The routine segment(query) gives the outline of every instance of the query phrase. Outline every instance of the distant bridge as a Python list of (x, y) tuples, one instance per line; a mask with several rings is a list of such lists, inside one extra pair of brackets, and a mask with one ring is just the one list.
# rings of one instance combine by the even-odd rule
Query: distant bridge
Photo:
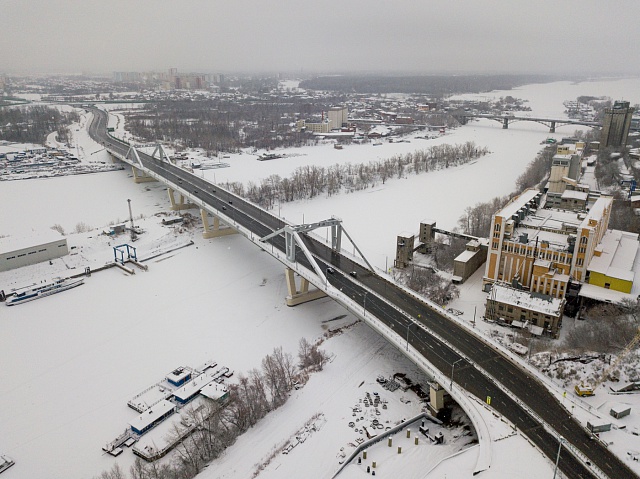
[(602, 123), (594, 121), (590, 121), (571, 119), (567, 118), (563, 119), (546, 118), (542, 117), (511, 115), (481, 114), (463, 113), (457, 113), (452, 115), (463, 125), (467, 124), (470, 119), (481, 118), (493, 120), (502, 123), (504, 129), (508, 129), (510, 123), (521, 121), (530, 121), (539, 123), (549, 127), (550, 133), (555, 133), (557, 127), (567, 125), (586, 126), (594, 128), (602, 128)]

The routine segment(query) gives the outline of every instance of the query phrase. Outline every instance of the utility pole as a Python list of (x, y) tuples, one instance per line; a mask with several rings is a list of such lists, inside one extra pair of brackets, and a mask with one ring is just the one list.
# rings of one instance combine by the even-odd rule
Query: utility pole
[(464, 358), (460, 358), (453, 363), (452, 364), (450, 382), (450, 387), (452, 390), (453, 386), (453, 378), (455, 365), (461, 361), (463, 361)]

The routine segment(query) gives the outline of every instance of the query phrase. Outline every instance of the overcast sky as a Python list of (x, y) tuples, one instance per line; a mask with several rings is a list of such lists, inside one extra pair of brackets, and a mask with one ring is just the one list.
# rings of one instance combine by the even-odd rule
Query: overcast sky
[(443, 72), (640, 73), (640, 0), (327, 0), (319, 1), (295, 0), (0, 0), (0, 72), (94, 72), (163, 70), (175, 66), (181, 71), (220, 72), (245, 71), (292, 71), (319, 72), (373, 71), (435, 73)]

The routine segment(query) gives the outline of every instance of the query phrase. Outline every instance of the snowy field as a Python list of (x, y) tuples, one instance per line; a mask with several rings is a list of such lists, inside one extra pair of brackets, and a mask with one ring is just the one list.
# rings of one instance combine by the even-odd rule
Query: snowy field
[[(112, 243), (99, 233), (107, 224), (128, 219), (127, 199), (131, 199), (134, 215), (149, 232), (136, 243), (141, 258), (192, 240), (196, 243), (149, 261), (149, 271), (130, 276), (114, 268), (95, 274), (80, 288), (14, 308), (0, 307), (0, 454), (10, 455), (17, 463), (2, 478), (88, 478), (119, 462), (126, 468), (134, 460), (129, 450), (115, 460), (99, 449), (121, 432), (133, 415), (125, 402), (179, 365), (198, 365), (211, 358), (240, 373), (259, 366), (260, 359), (278, 346), (295, 355), (299, 338), (318, 339), (327, 329), (354, 323), (352, 316), (330, 321), (346, 312), (327, 298), (294, 308), (284, 306), (285, 286), (282, 265), (237, 236), (204, 241), (196, 229), (177, 235), (173, 229), (159, 226), (156, 213), (168, 211), (167, 195), (157, 183), (135, 185), (127, 171), (39, 180), (4, 182), (0, 186), (4, 205), (0, 235), (29, 235), (58, 223), (70, 234), (81, 222), (95, 229), (67, 237), (74, 254), (54, 262), (0, 274), (0, 289), (11, 289), (112, 260)], [(202, 172), (216, 181), (257, 181), (272, 174), (287, 175), (298, 166), (309, 164), (328, 166), (343, 161), (359, 163), (444, 142), (459, 143), (471, 140), (493, 152), (474, 163), (458, 168), (392, 180), (383, 185), (360, 192), (281, 205), (281, 215), (294, 222), (308, 222), (338, 215), (371, 262), (382, 269), (393, 260), (397, 233), (417, 230), (420, 221), (430, 217), (446, 228), (453, 227), (466, 207), (509, 192), (546, 137), (570, 136), (574, 129), (564, 126), (551, 136), (543, 125), (517, 122), (504, 131), (498, 122), (483, 121), (469, 124), (436, 140), (411, 139), (411, 143), (348, 146), (336, 151), (330, 145), (288, 150), (294, 156), (260, 163), (250, 154), (230, 155), (230, 168)], [(265, 418), (200, 475), (204, 478), (248, 478), (272, 451), (291, 438), (314, 414), (323, 413), (327, 424), (287, 455), (278, 455), (258, 477), (279, 478), (300, 476), (300, 471), (318, 471), (317, 477), (330, 477), (338, 465), (339, 455), (356, 437), (348, 425), (352, 407), (366, 391), (374, 392), (376, 375), (404, 372), (417, 379), (421, 374), (402, 354), (360, 323), (322, 345), (334, 358), (322, 373), (318, 373), (280, 409)], [(480, 477), (503, 479), (522, 473), (524, 460), (531, 478), (552, 476), (552, 465), (510, 428), (479, 405), (492, 436), (492, 467)], [(582, 94), (603, 95), (639, 102), (640, 79), (596, 83), (532, 85), (504, 93), (528, 99), (535, 115), (563, 116), (562, 102)], [(381, 467), (403, 472), (403, 477), (455, 477), (470, 477), (477, 458), (477, 446), (449, 459), (452, 450), (427, 445), (424, 454), (380, 459)], [(73, 132), (83, 155), (108, 162), (107, 154), (82, 130)], [(390, 422), (417, 413), (415, 397), (408, 403), (390, 396)], [(474, 306), (483, 300), (478, 290), (464, 291), (455, 307), (464, 311), (463, 321), (469, 321)], [(623, 457), (632, 435), (619, 429), (610, 433), (616, 451)], [(600, 393), (583, 404), (596, 408), (611, 400)], [(354, 465), (347, 467), (341, 477), (360, 477), (366, 473)], [(629, 429), (640, 424), (633, 414), (625, 419)], [(617, 402), (636, 401), (628, 395)]]

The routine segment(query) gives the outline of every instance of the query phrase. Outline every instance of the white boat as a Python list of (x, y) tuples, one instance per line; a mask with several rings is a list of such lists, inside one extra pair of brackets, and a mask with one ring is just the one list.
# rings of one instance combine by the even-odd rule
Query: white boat
[(26, 290), (18, 293), (6, 300), (6, 305), (9, 306), (20, 304), (71, 289), (84, 284), (84, 278), (74, 280), (57, 278), (53, 283)]

